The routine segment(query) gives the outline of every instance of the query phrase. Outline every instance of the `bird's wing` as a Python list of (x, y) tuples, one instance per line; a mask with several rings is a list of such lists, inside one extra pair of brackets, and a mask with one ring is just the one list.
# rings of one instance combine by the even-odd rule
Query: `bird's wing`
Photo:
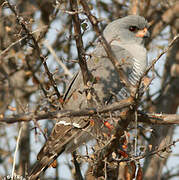
[[(30, 174), (31, 174), (30, 179), (34, 179), (39, 176), (40, 172), (44, 170), (64, 151), (73, 151), (84, 142), (89, 140), (92, 134), (96, 134), (90, 129), (94, 129), (93, 131), (97, 132), (96, 128), (93, 128), (99, 126), (92, 126), (88, 118), (89, 117), (74, 117), (72, 118), (64, 118), (58, 119), (58, 121), (55, 125), (50, 136), (45, 144), (40, 151), (38, 155), (38, 159), (37, 164)], [(87, 62), (89, 70), (92, 75), (94, 79), (91, 94), (93, 99), (93, 103), (94, 107), (102, 107), (111, 99), (111, 95), (120, 91), (123, 85), (121, 84), (119, 76), (111, 62), (107, 57), (105, 50), (101, 46), (97, 47), (92, 56)], [(68, 87), (64, 96), (64, 109), (69, 109), (78, 110), (88, 108), (88, 105), (85, 93), (82, 76), (80, 70), (74, 77), (70, 83)], [(126, 74), (130, 74), (132, 70), (133, 64), (133, 58), (130, 53), (126, 50), (118, 46), (112, 46), (112, 50), (117, 58)]]

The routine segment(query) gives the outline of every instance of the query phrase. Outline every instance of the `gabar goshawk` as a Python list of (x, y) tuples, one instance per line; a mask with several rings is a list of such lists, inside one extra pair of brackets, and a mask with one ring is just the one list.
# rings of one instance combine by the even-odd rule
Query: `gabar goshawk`
[[(148, 27), (148, 23), (143, 17), (136, 15), (130, 15), (123, 18), (118, 19), (108, 24), (104, 30), (103, 34), (115, 56), (119, 62), (129, 81), (132, 85), (136, 85), (139, 80), (145, 71), (147, 66), (147, 52), (144, 46), (145, 38), (149, 37)], [(40, 151), (37, 157), (37, 162), (30, 173), (29, 178), (30, 180), (34, 180), (39, 176), (41, 172), (46, 170), (55, 159), (64, 152), (73, 152), (78, 147), (91, 139), (96, 137), (105, 129), (103, 120), (97, 118), (92, 126), (89, 117), (74, 117), (72, 118), (60, 118), (55, 125), (48, 139)], [(93, 102), (90, 107), (103, 107), (107, 104), (129, 97), (130, 93), (121, 81), (118, 73), (109, 59), (102, 45), (99, 43), (92, 54), (87, 63), (90, 72), (93, 77), (95, 82), (93, 82), (91, 94)], [(64, 95), (64, 109), (80, 110), (81, 109), (89, 108), (89, 105), (84, 89), (83, 81), (81, 71), (79, 71), (72, 79)]]

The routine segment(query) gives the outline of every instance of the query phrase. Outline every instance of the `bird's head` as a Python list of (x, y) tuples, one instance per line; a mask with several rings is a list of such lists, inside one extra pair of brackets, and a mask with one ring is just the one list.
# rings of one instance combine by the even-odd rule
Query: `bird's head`
[(103, 33), (104, 36), (109, 43), (113, 42), (114, 41), (119, 41), (119, 43), (136, 43), (140, 45), (143, 45), (145, 41), (145, 39), (149, 37), (148, 26), (148, 22), (143, 17), (136, 15), (130, 15), (123, 18), (118, 19), (108, 24), (105, 29)]

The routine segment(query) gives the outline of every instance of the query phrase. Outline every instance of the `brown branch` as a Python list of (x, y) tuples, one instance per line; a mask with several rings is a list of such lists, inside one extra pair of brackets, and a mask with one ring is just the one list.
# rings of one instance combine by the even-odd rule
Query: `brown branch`
[[(39, 120), (52, 119), (68, 117), (75, 117), (88, 116), (92, 116), (98, 114), (102, 114), (110, 112), (114, 112), (130, 106), (132, 103), (133, 102), (129, 101), (124, 100), (123, 102), (115, 103), (111, 105), (104, 108), (98, 110), (93, 108), (87, 109), (83, 109), (78, 111), (68, 110), (54, 111), (56, 112), (41, 113), (34, 115), (34, 113), (20, 114), (16, 116), (12, 117), (8, 117), (0, 118), (0, 122), (3, 123), (13, 123), (25, 121), (26, 122), (34, 120), (34, 119), (38, 121)], [(144, 113), (139, 111), (138, 114), (138, 121), (143, 123), (154, 124), (164, 125), (179, 124), (179, 114), (156, 114)], [(119, 114), (117, 117), (115, 114), (115, 118), (119, 118), (123, 115)], [(106, 118), (112, 117), (109, 115), (104, 115), (105, 119)]]
[(34, 44), (34, 48), (36, 51), (38, 55), (38, 56), (42, 63), (44, 67), (45, 71), (47, 74), (52, 86), (53, 86), (54, 89), (59, 99), (61, 96), (58, 90), (55, 80), (53, 78), (52, 72), (51, 74), (50, 72), (47, 65), (46, 60), (42, 53), (41, 54), (41, 50), (38, 44), (38, 43), (32, 33), (27, 27), (23, 18), (24, 17), (19, 16), (15, 8), (16, 7), (13, 7), (8, 0), (6, 0), (8, 6), (14, 14), (16, 17), (16, 19), (19, 25), (21, 25), (22, 28), (25, 32), (28, 38), (32, 40)]
[[(175, 36), (166, 49), (159, 54), (157, 58), (153, 59), (151, 64), (150, 65), (146, 70), (140, 79), (136, 86), (137, 87), (135, 92), (135, 96), (133, 97), (136, 97), (136, 95), (139, 91), (141, 83), (144, 79), (145, 77), (148, 73), (154, 66), (159, 59), (167, 52), (168, 52), (168, 51), (179, 38), (179, 34)], [(144, 88), (147, 89), (151, 82), (146, 85), (148, 86)], [(141, 97), (142, 96), (138, 96), (138, 101)]]
[(142, 155), (136, 157), (126, 158), (118, 160), (119, 159), (115, 159), (113, 160), (118, 162), (118, 163), (122, 162), (126, 162), (137, 161), (145, 158), (159, 153), (162, 152), (168, 151), (168, 148), (169, 150), (172, 146), (176, 146), (174, 145), (179, 142), (179, 139), (178, 139), (176, 140), (175, 140), (171, 143), (165, 146), (158, 149), (154, 150), (150, 152), (145, 153)]
[(141, 122), (151, 124), (165, 125), (178, 124), (179, 124), (179, 114), (160, 114), (154, 113), (156, 114), (145, 113), (139, 112), (138, 115), (138, 121)]
[(134, 102), (133, 103), (132, 99), (124, 99), (126, 100), (122, 100), (119, 102), (114, 103), (103, 108), (99, 109), (92, 108), (75, 111), (73, 110), (63, 110), (51, 112), (47, 112), (36, 114), (32, 113), (22, 114), (17, 115), (13, 117), (5, 118), (7, 117), (1, 118), (0, 117), (0, 122), (5, 123), (13, 123), (25, 121), (28, 122), (33, 120), (34, 119), (38, 121), (38, 120), (47, 119), (53, 119), (58, 118), (58, 119), (66, 117), (75, 117), (86, 116), (90, 116), (103, 113), (111, 112), (123, 109), (124, 108), (131, 106)]
[[(85, 51), (83, 46), (82, 35), (81, 31), (80, 20), (78, 16), (78, 13), (74, 13), (73, 15), (72, 13), (72, 17), (74, 24), (74, 31), (75, 35), (74, 36), (76, 41), (77, 51), (78, 51), (79, 63), (81, 70), (83, 78), (83, 81), (86, 86), (87, 84), (87, 82), (90, 81), (90, 76), (86, 61), (85, 55)], [(77, 1), (75, 0), (70, 0), (71, 11), (73, 12), (77, 12), (78, 10)]]
[(81, 172), (80, 165), (77, 160), (77, 157), (76, 152), (75, 150), (72, 154), (73, 158), (73, 160), (75, 167), (75, 172), (76, 170), (75, 175), (75, 180), (83, 180), (83, 178)]
[[(113, 112), (123, 109), (130, 106), (134, 105), (134, 101), (130, 98), (129, 99), (121, 100), (120, 102), (116, 102), (103, 108), (99, 109), (92, 108), (79, 110), (78, 111), (70, 110), (63, 110), (51, 112), (37, 113), (38, 114), (31, 113), (15, 115), (14, 117), (6, 117), (0, 118), (0, 122), (2, 123), (6, 123), (11, 124), (9, 123), (23, 122), (21, 121), (28, 122), (34, 120), (34, 119), (38, 121), (39, 120), (52, 119), (68, 117), (76, 117), (87, 116), (91, 116), (99, 114), (103, 114), (105, 116), (103, 117), (108, 118), (112, 116), (108, 114), (104, 114), (104, 113)], [(179, 124), (179, 114), (160, 114), (154, 113), (156, 114), (144, 113), (138, 110), (138, 121), (141, 122), (151, 124), (160, 124), (164, 125), (175, 124)], [(127, 115), (118, 114), (120, 115), (115, 115), (114, 119), (115, 118), (125, 117)]]
[[(9, 45), (7, 48), (0, 52), (0, 57), (1, 57), (7, 53), (11, 48), (20, 43), (24, 40), (28, 38), (28, 35), (26, 35), (22, 37)], [(47, 26), (43, 26), (43, 27), (32, 32), (32, 34), (36, 34), (35, 33), (43, 31), (45, 29), (47, 29)]]
[(35, 82), (39, 85), (41, 89), (45, 96), (46, 97), (47, 97), (47, 93), (45, 89), (40, 81), (36, 75), (30, 64), (28, 60), (26, 60), (26, 62), (28, 69), (31, 73)]
[[(176, 0), (175, 4), (173, 1), (172, 6), (168, 7), (168, 9), (164, 11), (160, 10), (158, 11), (154, 8), (152, 9), (154, 10), (151, 10), (149, 15), (148, 16), (153, 22), (152, 21), (152, 26), (151, 31), (152, 29), (151, 39), (152, 39), (156, 38), (167, 25), (172, 25), (175, 21), (177, 19), (177, 15), (176, 14), (178, 13), (179, 9), (179, 4)], [(154, 3), (153, 6), (154, 7), (157, 5), (157, 1), (151, 1), (151, 6), (153, 2)]]
[(74, 76), (72, 74), (67, 67), (57, 55), (55, 52), (55, 51), (51, 45), (49, 44), (47, 40), (45, 40), (44, 43), (45, 45), (48, 49), (51, 54), (52, 54), (54, 58), (63, 69), (65, 74), (69, 76), (71, 78)]
[(151, 64), (147, 69), (144, 74), (142, 78), (148, 74), (148, 73), (160, 58), (167, 52), (168, 52), (168, 51), (172, 46), (179, 38), (179, 34), (177, 35), (176, 35), (170, 43), (168, 47), (158, 55), (158, 57), (153, 60)]
[[(131, 3), (131, 7), (130, 5), (131, 9), (130, 12), (131, 14), (135, 14), (135, 15), (140, 13), (139, 10), (139, 1), (137, 0), (132, 0)], [(141, 3), (141, 2), (140, 1), (140, 3)]]

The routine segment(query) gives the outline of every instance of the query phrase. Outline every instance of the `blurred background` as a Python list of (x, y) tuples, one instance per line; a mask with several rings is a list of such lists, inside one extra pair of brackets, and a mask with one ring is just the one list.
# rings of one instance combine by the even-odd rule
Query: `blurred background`
[[(79, 68), (77, 61), (78, 57), (74, 37), (74, 33), (69, 1), (65, 0), (11, 0), (10, 3), (14, 5), (16, 10), (38, 43), (39, 49), (34, 48), (34, 44), (22, 27), (17, 21), (15, 14), (10, 10), (5, 1), (0, 0), (0, 108), (0, 118), (14, 116), (18, 114), (32, 112), (36, 113), (43, 112), (51, 112), (59, 109), (59, 99), (50, 82), (46, 71), (39, 55), (43, 55), (50, 73), (52, 73), (53, 78), (61, 95), (63, 95), (67, 84), (72, 76)], [(111, 21), (130, 14), (138, 14), (145, 17), (150, 24), (150, 31), (151, 37), (146, 43), (149, 64), (155, 58), (168, 46), (170, 41), (179, 33), (179, 2), (175, 0), (91, 0), (88, 3), (92, 13), (99, 19), (101, 31)], [(11, 174), (14, 160), (14, 154), (19, 131), (21, 132), (20, 136), (19, 147), (16, 159), (15, 173), (23, 177), (25, 177), (30, 168), (36, 160), (36, 155), (45, 141), (44, 136), (49, 134), (55, 121), (49, 119), (37, 122), (33, 121), (26, 123), (0, 124), (0, 177), (6, 177)], [(179, 40), (170, 49), (157, 63), (153, 69), (148, 75), (151, 77), (155, 74), (155, 77), (146, 93), (140, 106), (143, 111), (173, 114), (178, 113), (179, 95)], [(179, 179), (179, 144), (176, 145), (159, 155), (150, 156), (140, 160), (144, 179), (149, 180), (155, 180)], [(179, 129), (174, 125), (149, 125), (140, 123), (138, 130), (138, 145), (139, 153), (149, 148), (154, 149), (167, 145), (179, 137)], [(58, 163), (56, 168), (49, 168), (46, 172), (43, 179), (75, 179), (74, 172), (74, 167), (71, 156), (65, 154), (58, 159)], [(97, 42), (97, 38), (88, 19), (84, 14), (83, 9), (79, 2), (78, 6), (79, 16), (81, 20), (81, 28), (83, 35), (84, 46), (87, 54), (92, 52)], [(88, 166), (86, 162), (81, 159), (80, 164), (82, 171), (83, 177), (87, 179)], [(84, 148), (79, 148), (78, 153), (84, 153)], [(89, 142), (89, 149), (93, 143)]]

